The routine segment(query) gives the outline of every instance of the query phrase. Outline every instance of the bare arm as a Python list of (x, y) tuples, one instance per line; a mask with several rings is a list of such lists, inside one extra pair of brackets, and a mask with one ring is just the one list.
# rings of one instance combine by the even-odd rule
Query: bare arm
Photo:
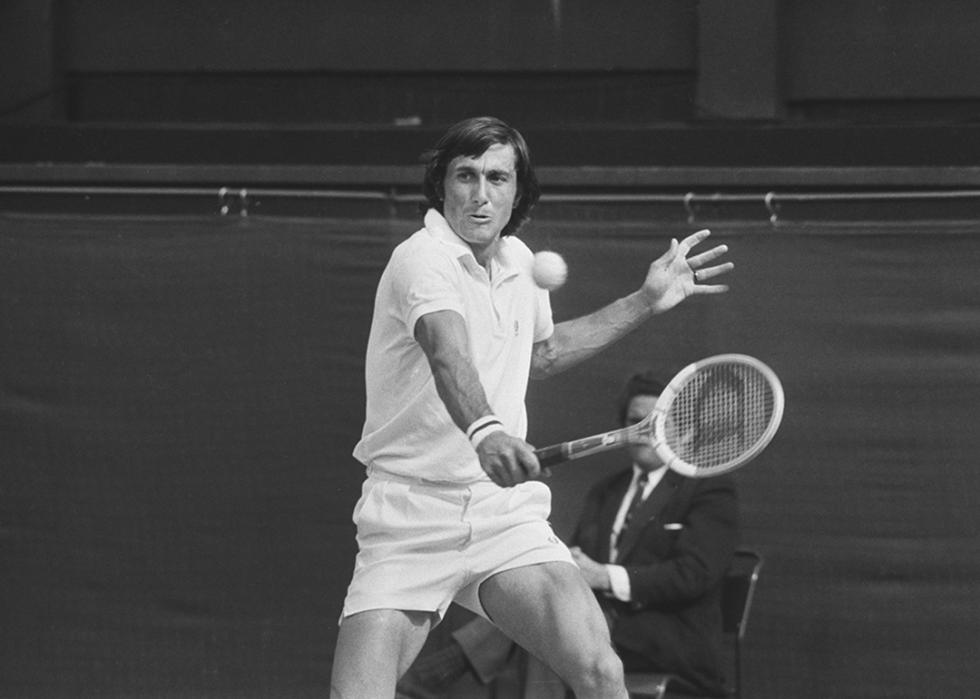
[(670, 249), (651, 264), (643, 285), (640, 289), (590, 314), (557, 324), (551, 337), (535, 344), (531, 372), (532, 378), (544, 378), (561, 372), (591, 357), (628, 334), (655, 315), (669, 310), (691, 295), (724, 293), (729, 288), (724, 285), (699, 283), (729, 271), (734, 265), (730, 262), (709, 266), (705, 266), (727, 252), (727, 246), (719, 245), (703, 253), (687, 257), (690, 250), (709, 236), (709, 231), (703, 229), (679, 242), (673, 239)]
[(641, 292), (635, 292), (587, 315), (557, 324), (551, 337), (535, 344), (532, 359), (531, 377), (537, 379), (555, 375), (593, 356), (637, 328), (654, 314)]
[[(414, 330), (415, 338), (425, 353), (434, 378), (437, 391), (455, 424), (463, 431), (478, 418), (492, 414), (479, 374), (470, 356), (468, 337), (464, 319), (455, 311), (439, 311), (421, 316)], [(523, 440), (499, 431), (488, 435), (476, 449), (482, 468), (495, 483), (502, 486), (509, 486), (539, 476), (541, 469), (532, 448)]]

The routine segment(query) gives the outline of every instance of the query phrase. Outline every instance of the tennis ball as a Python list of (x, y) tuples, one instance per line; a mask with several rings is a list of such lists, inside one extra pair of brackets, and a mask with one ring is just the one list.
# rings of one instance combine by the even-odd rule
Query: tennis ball
[(535, 252), (532, 270), (532, 275), (535, 282), (539, 287), (552, 291), (558, 289), (565, 283), (568, 273), (567, 265), (561, 255), (552, 251)]

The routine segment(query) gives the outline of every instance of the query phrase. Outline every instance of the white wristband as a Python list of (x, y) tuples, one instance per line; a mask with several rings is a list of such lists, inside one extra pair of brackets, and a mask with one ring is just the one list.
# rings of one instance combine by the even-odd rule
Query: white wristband
[(496, 424), (490, 424), (485, 428), (480, 430), (471, 437), (470, 441), (474, 449), (476, 449), (482, 441), (492, 433), (504, 430), (503, 426), (495, 423)]
[(466, 429), (466, 434), (470, 442), (474, 449), (490, 434), (504, 429), (502, 423), (496, 416), (491, 414), (477, 419)]

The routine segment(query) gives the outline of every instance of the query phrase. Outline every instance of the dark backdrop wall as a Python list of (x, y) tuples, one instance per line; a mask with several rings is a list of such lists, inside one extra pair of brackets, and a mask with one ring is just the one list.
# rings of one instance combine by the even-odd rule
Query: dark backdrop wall
[(395, 120), (422, 120), (425, 124), (454, 122), (461, 113), (492, 112), (520, 124), (592, 123), (625, 124), (727, 119), (801, 121), (822, 119), (968, 121), (976, 118), (980, 79), (972, 69), (980, 55), (975, 38), (980, 20), (975, 4), (961, 0), (927, 3), (905, 0), (868, 2), (780, 0), (620, 1), (611, 6), (582, 0), (502, 0), (486, 5), (437, 1), (400, 5), (378, 0), (285, 1), (213, 0), (207, 3), (106, 0), (96, 3), (73, 0), (8, 0), (0, 5), (0, 120), (91, 122), (141, 121), (391, 124)]
[[(392, 245), (417, 226), (415, 217), (341, 219), (9, 215), (0, 216), (0, 563), (4, 578), (0, 695), (15, 697), (312, 697), (325, 695), (337, 620), (354, 553), (350, 513), (363, 474), (349, 455), (363, 419), (362, 358), (376, 279)], [(711, 226), (737, 264), (729, 296), (694, 300), (635, 334), (592, 363), (530, 388), (531, 439), (539, 445), (610, 428), (619, 384), (632, 371), (650, 366), (669, 370), (714, 352), (739, 351), (763, 357), (782, 376), (788, 396), (785, 423), (769, 451), (739, 474), (745, 542), (767, 558), (745, 649), (745, 696), (764, 698), (970, 696), (980, 679), (974, 653), (980, 614), (976, 455), (980, 448), (974, 417), (980, 379), (980, 284), (973, 268), (980, 254), (977, 222), (716, 222)], [(553, 297), (559, 319), (588, 310), (640, 285), (648, 260), (698, 224), (613, 219), (608, 210), (542, 208), (525, 237), (534, 248), (558, 248), (571, 264), (571, 281)], [(577, 462), (556, 472), (552, 480), (557, 531), (568, 534), (586, 485), (624, 462), (616, 455)]]

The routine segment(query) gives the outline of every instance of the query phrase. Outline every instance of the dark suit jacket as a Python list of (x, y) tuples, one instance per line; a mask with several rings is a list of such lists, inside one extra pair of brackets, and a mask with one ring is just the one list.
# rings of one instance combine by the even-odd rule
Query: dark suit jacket
[[(703, 479), (689, 479), (667, 470), (621, 538), (618, 564), (627, 568), (633, 601), (627, 604), (601, 594), (598, 600), (611, 620), (612, 640), (620, 651), (627, 671), (650, 671), (671, 673), (700, 693), (723, 694), (725, 682), (721, 650), (722, 635), (720, 605), (721, 583), (738, 543), (738, 506), (734, 481), (730, 475)], [(589, 492), (572, 543), (593, 559), (604, 563), (609, 562), (609, 538), (616, 513), (631, 481), (632, 469), (627, 469), (597, 483)]]

